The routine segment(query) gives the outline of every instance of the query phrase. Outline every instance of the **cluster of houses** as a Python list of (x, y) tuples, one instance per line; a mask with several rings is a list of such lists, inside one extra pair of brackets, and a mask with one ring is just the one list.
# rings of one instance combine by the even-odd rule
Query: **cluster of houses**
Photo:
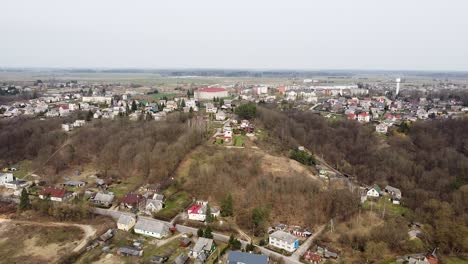
[(373, 184), (375, 185), (369, 187), (363, 188), (363, 194), (361, 197), (361, 202), (363, 202), (367, 200), (367, 198), (378, 198), (382, 196), (389, 196), (392, 203), (398, 205), (401, 203), (402, 194), (401, 190), (395, 187), (388, 185), (382, 190), (380, 186), (376, 184)]
[(426, 254), (422, 253), (418, 254), (412, 254), (398, 257), (396, 261), (396, 263), (401, 264), (405, 263), (406, 264), (438, 264), (439, 262), (438, 258), (434, 249), (434, 251), (431, 252)]
[(76, 120), (72, 123), (68, 123), (62, 124), (62, 129), (66, 132), (72, 131), (74, 129), (79, 128), (85, 125), (86, 124), (86, 120)]
[(391, 100), (385, 97), (363, 98), (356, 98), (347, 99), (343, 98), (334, 99), (330, 99), (324, 104), (331, 112), (344, 113), (348, 119), (356, 120), (362, 123), (368, 123), (372, 121), (378, 122), (375, 129), (379, 133), (387, 133), (389, 127), (400, 124), (402, 122), (413, 122), (417, 120), (424, 120), (430, 118), (438, 119), (463, 117), (468, 111), (468, 107), (463, 107), (461, 101), (451, 100), (448, 102), (443, 102), (438, 99), (428, 100), (425, 98), (421, 98), (417, 101)]
[(289, 225), (278, 223), (274, 227), (270, 227), (268, 231), (269, 235), (269, 245), (276, 248), (290, 252), (294, 252), (299, 246), (299, 242), (311, 236), (312, 234), (308, 229), (297, 226), (287, 226)]
[(322, 260), (327, 259), (338, 259), (339, 256), (337, 252), (332, 251), (325, 247), (317, 246), (315, 250), (308, 250), (302, 255), (302, 259), (306, 262), (314, 264), (319, 264)]

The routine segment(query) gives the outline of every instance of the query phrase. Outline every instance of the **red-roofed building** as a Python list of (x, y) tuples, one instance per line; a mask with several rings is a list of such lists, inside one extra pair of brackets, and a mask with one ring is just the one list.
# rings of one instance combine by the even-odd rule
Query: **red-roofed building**
[(309, 250), (305, 252), (303, 256), (304, 260), (310, 263), (317, 264), (319, 264), (321, 260), (321, 256), (316, 253), (312, 252)]
[(63, 116), (69, 114), (70, 110), (68, 105), (61, 105), (59, 108), (59, 112), (61, 116)]
[(44, 187), (39, 193), (39, 198), (41, 199), (45, 199), (48, 197), (53, 201), (63, 202), (65, 200), (71, 197), (72, 193), (62, 188), (48, 187)]
[(361, 112), (358, 116), (358, 121), (361, 122), (369, 122), (370, 120), (370, 116), (369, 114), (365, 112)]
[(347, 119), (352, 120), (358, 119), (357, 118), (356, 114), (347, 114), (346, 117), (347, 115)]
[(188, 218), (191, 220), (201, 221), (205, 221), (206, 217), (206, 206), (197, 204), (196, 205), (192, 205), (187, 211), (188, 215)]
[(123, 199), (122, 197), (121, 204), (123, 206), (131, 209), (134, 208), (139, 208), (145, 205), (146, 201), (146, 200), (142, 195), (133, 193), (127, 193)]
[(211, 88), (201, 88), (195, 91), (194, 94), (194, 98), (200, 100), (210, 100), (216, 97), (217, 98), (223, 98), (228, 97), (228, 93), (226, 89), (224, 88), (217, 87), (213, 87)]

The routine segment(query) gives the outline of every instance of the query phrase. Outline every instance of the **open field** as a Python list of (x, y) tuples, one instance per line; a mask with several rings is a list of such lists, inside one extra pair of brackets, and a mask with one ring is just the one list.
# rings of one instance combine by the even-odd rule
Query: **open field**
[(0, 263), (55, 263), (62, 257), (73, 252), (84, 236), (82, 229), (74, 226), (51, 226), (27, 224), (5, 221), (0, 222), (0, 254), (2, 257)]
[(190, 196), (187, 192), (182, 191), (174, 192), (176, 193), (171, 193), (171, 191), (169, 191), (164, 192), (164, 193), (167, 198), (166, 199), (165, 206), (163, 209), (156, 213), (156, 217), (165, 220), (169, 220), (176, 216), (176, 215), (187, 207), (189, 206), (192, 201), (191, 197)]

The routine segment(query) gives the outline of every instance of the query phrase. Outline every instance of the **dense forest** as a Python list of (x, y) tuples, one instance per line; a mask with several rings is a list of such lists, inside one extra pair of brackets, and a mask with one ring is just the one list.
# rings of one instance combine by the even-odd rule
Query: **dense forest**
[(105, 177), (110, 176), (121, 178), (136, 176), (144, 181), (155, 182), (165, 179), (172, 173), (184, 156), (195, 146), (202, 142), (205, 136), (204, 125), (189, 120), (185, 114), (169, 115), (167, 120), (162, 122), (146, 121), (133, 122), (126, 119), (114, 120), (96, 120), (67, 134), (61, 130), (60, 126), (64, 120), (60, 119), (48, 119), (44, 120), (30, 119), (11, 119), (0, 122), (0, 156), (3, 162), (11, 164), (27, 159), (32, 160), (33, 168), (38, 174), (43, 175), (45, 180), (52, 182), (56, 181), (61, 172), (83, 166), (91, 166)]
[(262, 107), (258, 111), (258, 121), (272, 133), (274, 139), (282, 142), (286, 149), (303, 145), (317, 155), (322, 155), (328, 161), (342, 171), (356, 177), (361, 184), (370, 184), (377, 183), (384, 186), (388, 184), (400, 188), (403, 193), (403, 203), (414, 212), (404, 216), (410, 221), (419, 221), (427, 224), (427, 243), (445, 253), (455, 254), (468, 251), (468, 120), (438, 120), (414, 123), (404, 133), (394, 130), (384, 139), (376, 135), (372, 127), (364, 126), (354, 121), (329, 121), (312, 113), (295, 111), (283, 112)]

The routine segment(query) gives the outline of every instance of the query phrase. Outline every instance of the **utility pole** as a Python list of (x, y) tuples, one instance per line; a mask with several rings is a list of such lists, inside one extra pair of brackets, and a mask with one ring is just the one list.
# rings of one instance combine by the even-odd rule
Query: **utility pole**
[(384, 206), (382, 216), (382, 220), (385, 216), (386, 208), (386, 203), (384, 203)]

